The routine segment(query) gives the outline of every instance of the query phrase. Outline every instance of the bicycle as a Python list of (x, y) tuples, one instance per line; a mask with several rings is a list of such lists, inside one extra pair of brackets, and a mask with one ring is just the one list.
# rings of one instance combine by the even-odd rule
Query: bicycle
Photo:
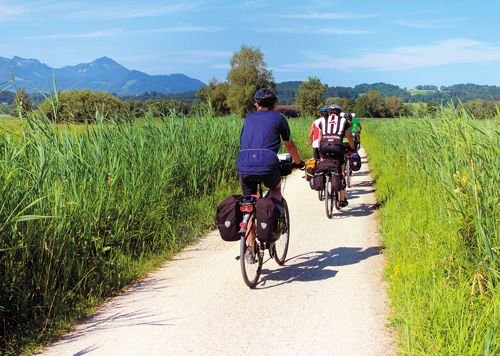
[(344, 175), (345, 179), (347, 188), (350, 188), (351, 186), (352, 169), (350, 165), (350, 158), (351, 154), (350, 152), (346, 152), (344, 158), (345, 156)]
[[(244, 214), (238, 234), (240, 235), (240, 255), (236, 258), (240, 260), (241, 270), (244, 282), (248, 287), (252, 288), (257, 284), (261, 274), (265, 251), (269, 249), (270, 258), (274, 258), (278, 265), (283, 265), (287, 255), (289, 245), (290, 221), (288, 207), (286, 200), (282, 198), (283, 211), (280, 217), (278, 229), (280, 236), (275, 242), (262, 242), (256, 239), (252, 246), (252, 253), (250, 257), (246, 256), (247, 246), (246, 240), (247, 238), (247, 229), (251, 220), (254, 226), (256, 222), (255, 215), (255, 205), (258, 199), (269, 196), (269, 189), (263, 197), (262, 194), (262, 182), (259, 185), (259, 195), (244, 196), (240, 206), (240, 211)], [(292, 168), (291, 155), (278, 155), (280, 159), (280, 172), (287, 171), (290, 175)]]
[(333, 216), (333, 208), (335, 207), (336, 210), (340, 210), (339, 201), (339, 192), (335, 189), (333, 180), (335, 175), (339, 177), (339, 174), (330, 170), (326, 175), (324, 194), (325, 205), (326, 215), (330, 220)]

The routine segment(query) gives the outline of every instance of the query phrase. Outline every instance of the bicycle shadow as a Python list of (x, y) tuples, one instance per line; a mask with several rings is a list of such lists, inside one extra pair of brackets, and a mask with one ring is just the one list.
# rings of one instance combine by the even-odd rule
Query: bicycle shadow
[[(341, 247), (335, 248), (329, 251), (317, 251), (295, 256), (287, 260), (282, 268), (276, 269), (262, 269), (261, 279), (255, 289), (262, 289), (273, 288), (285, 284), (295, 282), (307, 282), (324, 280), (335, 277), (338, 271), (330, 268), (355, 264), (381, 253), (382, 246), (374, 246), (365, 249), (358, 247)], [(266, 284), (269, 282), (279, 282), (268, 286)]]

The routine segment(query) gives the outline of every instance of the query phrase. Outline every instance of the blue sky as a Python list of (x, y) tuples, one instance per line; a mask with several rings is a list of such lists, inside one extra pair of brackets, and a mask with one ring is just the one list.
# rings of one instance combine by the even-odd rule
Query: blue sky
[(500, 2), (484, 0), (468, 1), (427, 0), (373, 1), (364, 0), (314, 1), (277, 0), (255, 1), (167, 1), (153, 0), (131, 1), (124, 0), (76, 1), (43, 0), (9, 1), (0, 0), (0, 57), (35, 58), (54, 68), (90, 62), (104, 56), (110, 57), (127, 68), (139, 70), (152, 75), (181, 73), (208, 83), (212, 77), (225, 81), (231, 56), (244, 45), (260, 48), (277, 82), (300, 80), (317, 77), (330, 86), (353, 86), (363, 83), (383, 82), (409, 88), (419, 85), (433, 84), (438, 86), (465, 83), (500, 85), (500, 28), (497, 18), (500, 11)]

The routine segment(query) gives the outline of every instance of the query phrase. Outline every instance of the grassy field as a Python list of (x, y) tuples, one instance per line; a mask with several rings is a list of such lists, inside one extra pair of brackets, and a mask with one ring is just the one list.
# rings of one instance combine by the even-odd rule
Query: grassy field
[[(163, 262), (185, 245), (193, 242), (213, 227), (216, 207), (226, 196), (240, 191), (235, 164), (239, 146), (239, 134), (243, 120), (236, 117), (215, 118), (208, 113), (194, 118), (172, 116), (159, 118), (147, 117), (138, 121), (105, 121), (98, 116), (94, 125), (52, 125), (41, 117), (28, 117), (19, 122), (2, 123), (0, 134), (0, 274), (2, 286), (0, 294), (0, 354), (18, 354), (54, 339), (98, 304)], [(311, 120), (289, 120), (295, 141), (304, 158), (312, 154), (307, 138)]]
[(388, 263), (385, 272), (394, 311), (390, 322), (399, 332), (402, 350), (407, 355), (496, 355), (500, 353), (500, 295), (499, 291), (500, 251), (499, 231), (500, 201), (500, 139), (499, 122), (480, 122), (464, 113), (458, 114), (453, 110), (446, 110), (437, 116), (364, 123), (363, 144), (367, 150), (381, 208), (380, 227)]
[(407, 90), (407, 92), (409, 92), (413, 97), (413, 95), (422, 94), (433, 93), (437, 90)]

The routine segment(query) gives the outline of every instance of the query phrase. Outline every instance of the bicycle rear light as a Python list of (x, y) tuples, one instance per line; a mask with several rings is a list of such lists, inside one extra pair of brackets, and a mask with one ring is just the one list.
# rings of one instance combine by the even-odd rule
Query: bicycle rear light
[(240, 206), (240, 211), (243, 212), (249, 212), (253, 211), (253, 206), (249, 205), (251, 206)]
[(242, 222), (239, 224), (240, 228), (243, 228), (247, 226), (247, 223), (243, 222)]

